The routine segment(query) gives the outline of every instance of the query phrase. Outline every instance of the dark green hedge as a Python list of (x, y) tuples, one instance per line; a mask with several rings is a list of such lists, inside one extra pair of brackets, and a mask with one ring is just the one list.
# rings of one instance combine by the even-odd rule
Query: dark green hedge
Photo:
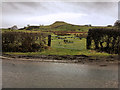
[(87, 49), (94, 49), (98, 51), (102, 51), (113, 54), (120, 54), (120, 29), (114, 29), (100, 28), (92, 28), (94, 29), (89, 29), (87, 39)]
[(5, 32), (3, 33), (2, 34), (2, 51), (5, 52), (30, 52), (41, 51), (46, 48), (46, 42), (45, 38), (48, 36), (42, 33), (34, 33), (20, 32)]

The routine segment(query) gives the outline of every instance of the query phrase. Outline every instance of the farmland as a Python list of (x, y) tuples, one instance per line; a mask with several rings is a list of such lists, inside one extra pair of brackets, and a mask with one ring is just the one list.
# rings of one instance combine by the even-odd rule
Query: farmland
[[(52, 35), (51, 46), (52, 47), (50, 47), (46, 50), (44, 50), (40, 52), (28, 52), (24, 53), (20, 52), (5, 52), (5, 54), (21, 55), (80, 55), (95, 56), (99, 56), (97, 57), (101, 56), (99, 57), (104, 56), (108, 56), (112, 54), (97, 52), (93, 50), (87, 50), (86, 47), (86, 38), (82, 38), (76, 37), (73, 35), (66, 36), (62, 36)], [(46, 39), (47, 41), (47, 38)]]
[[(92, 28), (96, 28), (95, 26), (81, 25), (75, 25), (64, 22), (56, 21), (56, 22), (50, 25), (44, 26), (45, 25), (35, 26), (29, 26), (22, 28), (18, 30), (2, 29), (2, 33), (9, 32), (17, 32), (34, 33), (43, 33), (51, 35), (51, 46), (44, 50), (40, 52), (4, 52), (5, 54), (26, 55), (85, 55), (92, 56), (90, 55), (95, 56), (107, 56), (112, 55), (107, 53), (101, 52), (97, 52), (93, 50), (87, 50), (86, 47), (86, 39), (88, 32), (89, 29)], [(48, 42), (48, 38), (46, 36), (46, 43)], [(113, 28), (111, 27), (101, 27), (104, 28)], [(98, 26), (97, 28), (99, 28)]]

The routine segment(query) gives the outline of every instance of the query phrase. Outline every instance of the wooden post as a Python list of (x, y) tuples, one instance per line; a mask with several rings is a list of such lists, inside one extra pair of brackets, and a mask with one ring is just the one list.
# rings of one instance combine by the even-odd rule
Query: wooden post
[(118, 38), (118, 55), (120, 61), (120, 35)]
[(86, 47), (87, 49), (91, 49), (91, 40), (92, 42), (91, 36), (93, 38), (91, 34), (92, 34), (92, 33), (91, 29), (89, 29), (87, 38), (86, 43)]
[(48, 35), (48, 46), (51, 46), (51, 35)]
[(91, 41), (90, 36), (88, 36), (86, 41), (87, 45), (87, 49), (90, 49), (91, 43)]

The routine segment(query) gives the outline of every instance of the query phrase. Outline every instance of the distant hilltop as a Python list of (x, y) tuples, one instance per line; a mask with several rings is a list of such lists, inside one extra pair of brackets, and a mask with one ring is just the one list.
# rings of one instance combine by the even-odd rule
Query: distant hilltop
[[(78, 25), (72, 24), (62, 21), (57, 21), (49, 25), (40, 25), (38, 26), (28, 25), (25, 27), (18, 29), (17, 25), (14, 25), (14, 26), (7, 29), (11, 30), (28, 30), (43, 31), (75, 31), (80, 32), (78, 31), (82, 32), (85, 32), (89, 30), (90, 28), (97, 27), (106, 27), (110, 28), (114, 26), (110, 25), (104, 26), (92, 26), (91, 24), (85, 25)], [(116, 21), (115, 25), (118, 25), (119, 23), (120, 22)]]
[[(52, 31), (50, 30), (55, 31), (85, 31), (83, 29), (85, 28), (83, 27), (88, 28), (86, 27), (91, 27), (91, 25), (76, 25), (64, 22), (65, 21), (57, 21), (53, 23), (54, 24), (44, 26), (44, 25), (35, 26), (27, 25), (28, 26), (20, 29), (21, 30), (25, 30), (23, 29), (28, 30), (41, 30), (44, 31), (42, 30), (47, 31)], [(82, 26), (83, 28), (81, 28)], [(86, 28), (86, 30), (87, 30), (87, 29)]]
[[(62, 21), (57, 21), (52, 24), (48, 25), (43, 26), (45, 25), (34, 26), (28, 25), (26, 25), (28, 26), (20, 29), (18, 30), (33, 30), (37, 31), (35, 30), (39, 31), (37, 30), (42, 31), (49, 31), (47, 32), (52, 31), (71, 31), (82, 32), (86, 32), (91, 28), (96, 26), (94, 26), (90, 25), (92, 24), (86, 25), (78, 25), (72, 24)], [(107, 27), (105, 26), (97, 26), (98, 27)], [(112, 25), (109, 25), (109, 27), (112, 27)]]

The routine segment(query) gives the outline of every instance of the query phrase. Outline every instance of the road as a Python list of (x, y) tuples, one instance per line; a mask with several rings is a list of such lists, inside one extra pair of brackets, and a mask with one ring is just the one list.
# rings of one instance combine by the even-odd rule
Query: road
[(92, 65), (76, 63), (68, 63), (42, 62), (23, 61), (11, 60), (4, 59), (2, 64), (3, 76), (3, 88), (117, 88), (118, 86), (118, 65), (111, 64), (106, 66)]

